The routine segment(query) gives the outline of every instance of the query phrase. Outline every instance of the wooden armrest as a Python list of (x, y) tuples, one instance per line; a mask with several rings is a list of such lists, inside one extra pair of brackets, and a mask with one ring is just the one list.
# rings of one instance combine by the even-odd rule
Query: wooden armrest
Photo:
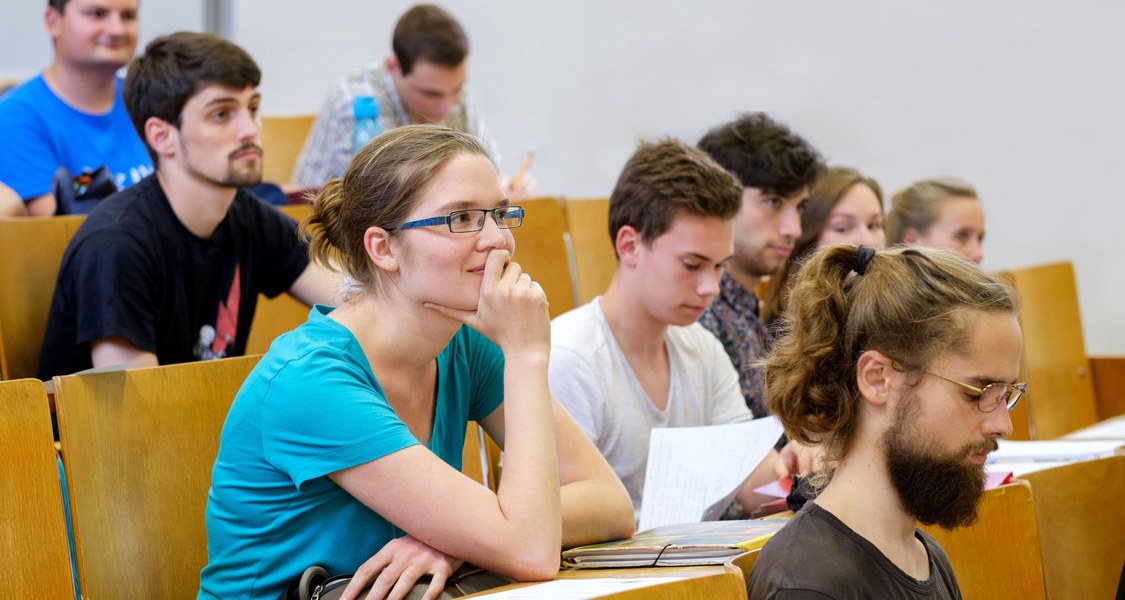
[(1099, 421), (1125, 413), (1125, 356), (1089, 356), (1092, 382), (1094, 389)]

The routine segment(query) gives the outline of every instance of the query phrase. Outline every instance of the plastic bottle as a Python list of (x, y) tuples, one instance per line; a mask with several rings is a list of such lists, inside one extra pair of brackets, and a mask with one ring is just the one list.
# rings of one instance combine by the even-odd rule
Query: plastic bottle
[(379, 105), (372, 96), (357, 96), (354, 101), (353, 108), (355, 123), (352, 139), (352, 145), (353, 155), (359, 151), (366, 143), (381, 133), (382, 129), (379, 120)]

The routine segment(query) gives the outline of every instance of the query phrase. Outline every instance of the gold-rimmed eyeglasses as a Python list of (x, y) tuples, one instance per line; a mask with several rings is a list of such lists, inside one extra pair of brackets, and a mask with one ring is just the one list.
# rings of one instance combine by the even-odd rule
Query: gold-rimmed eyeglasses
[(1013, 409), (1027, 389), (1027, 383), (1016, 383), (1012, 384), (999, 382), (990, 383), (982, 388), (944, 376), (924, 368), (924, 372), (976, 393), (975, 406), (982, 412), (992, 412), (1001, 405), (1005, 405), (1009, 412)]

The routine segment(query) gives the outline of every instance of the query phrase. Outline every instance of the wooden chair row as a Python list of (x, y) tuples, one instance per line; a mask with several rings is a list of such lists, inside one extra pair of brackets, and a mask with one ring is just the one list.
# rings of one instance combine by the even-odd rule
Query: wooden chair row
[[(206, 556), (204, 508), (221, 427), (233, 396), (258, 357), (242, 358), (54, 378), (63, 459), (67, 476), (81, 590), (84, 597), (144, 598), (151, 597), (193, 597)], [(950, 532), (929, 528), (948, 553), (966, 597), (1041, 598), (1111, 597), (1125, 556), (1125, 507), (1117, 500), (1125, 494), (1125, 455), (1031, 473), (1016, 483), (987, 492), (976, 525)], [(0, 564), (8, 565), (14, 581), (57, 582), (57, 598), (68, 594), (70, 580), (62, 506), (46, 394), (39, 380), (0, 382), (0, 438), (5, 458), (0, 477), (0, 509), (4, 514)], [(463, 468), (481, 479), (481, 465), (473, 425), (467, 440)], [(735, 564), (748, 574), (753, 558)]]
[[(55, 377), (54, 384), (62, 457), (67, 479), (81, 595), (88, 598), (194, 598), (206, 557), (205, 505), (222, 426), (235, 394), (260, 357), (252, 356), (158, 367)], [(35, 589), (37, 597), (62, 598), (71, 594), (71, 575), (62, 497), (48, 401), (43, 383), (33, 379), (0, 382), (0, 438), (4, 459), (0, 477), (0, 533), (0, 563), (6, 566), (13, 589)], [(486, 485), (496, 486), (496, 465), (482, 462), (498, 460), (486, 436), (478, 437), (479, 428), (471, 423), (462, 465), (466, 473)], [(487, 452), (482, 460), (480, 440)]]
[[(35, 377), (55, 283), (65, 249), (83, 220), (82, 216), (45, 218), (0, 218), (0, 380)], [(574, 308), (576, 297), (567, 244), (567, 216), (560, 201), (547, 198), (522, 202), (529, 214), (524, 226), (513, 231), (517, 246), (517, 260), (543, 287), (551, 303), (550, 312), (552, 317)], [(247, 344), (247, 354), (264, 353), (277, 335), (296, 327), (307, 318), (308, 308), (286, 294), (271, 300), (261, 296)], [(596, 208), (592, 211), (568, 208), (573, 223), (584, 223), (604, 209), (604, 203), (566, 202), (567, 207)], [(585, 250), (577, 253), (576, 262), (580, 269), (591, 263), (595, 271), (612, 274), (612, 266), (606, 271), (603, 256), (596, 260), (588, 258)], [(280, 209), (299, 222), (311, 211), (307, 205), (291, 205)], [(595, 295), (603, 290), (591, 286), (591, 277), (583, 275), (583, 297)], [(574, 239), (585, 239), (589, 234), (576, 228), (569, 232)], [(614, 260), (609, 246), (609, 260)]]
[(1011, 270), (1000, 274), (1014, 286), (1021, 298), (1020, 322), (1024, 340), (1022, 366), (1029, 388), (1025, 398), (1012, 414), (1015, 431), (1012, 439), (1053, 439), (1110, 417), (1125, 413), (1125, 358), (1102, 357), (1091, 360), (1086, 353), (1073, 267), (1068, 261)]
[[(1013, 439), (1052, 439), (1109, 417), (1125, 413), (1125, 358), (1086, 356), (1073, 269), (1068, 262), (1012, 270), (1004, 273), (1022, 295), (1021, 322), (1024, 335), (1024, 372), (1030, 388), (1026, 398), (1012, 415), (1015, 428)], [(516, 260), (543, 286), (551, 304), (552, 318), (605, 291), (617, 264), (608, 235), (608, 199), (560, 201), (548, 198), (522, 202), (529, 214), (524, 226), (513, 231), (517, 245)], [(82, 217), (0, 219), (0, 378), (9, 379), (35, 376), (55, 278), (67, 243), (80, 224)], [(247, 345), (247, 354), (264, 353), (276, 336), (302, 323), (309, 309), (285, 294), (270, 301), (261, 296)], [(297, 205), (281, 208), (299, 221), (309, 214), (309, 206)]]

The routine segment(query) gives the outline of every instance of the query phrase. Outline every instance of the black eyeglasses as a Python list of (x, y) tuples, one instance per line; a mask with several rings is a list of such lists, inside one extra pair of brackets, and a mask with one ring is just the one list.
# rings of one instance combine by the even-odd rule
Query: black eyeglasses
[(445, 216), (435, 217), (407, 222), (394, 229), (400, 230), (419, 227), (442, 225), (447, 225), (450, 231), (454, 233), (470, 233), (482, 230), (485, 222), (485, 218), (490, 214), (498, 227), (502, 229), (512, 229), (521, 226), (524, 215), (524, 210), (521, 206), (511, 205), (488, 209), (466, 209), (453, 211)]
[(924, 368), (924, 372), (972, 391), (978, 394), (975, 403), (980, 412), (992, 412), (1002, 404), (1011, 412), (1027, 389), (1027, 383), (1010, 384), (997, 382), (989, 384), (982, 388), (946, 377)]

